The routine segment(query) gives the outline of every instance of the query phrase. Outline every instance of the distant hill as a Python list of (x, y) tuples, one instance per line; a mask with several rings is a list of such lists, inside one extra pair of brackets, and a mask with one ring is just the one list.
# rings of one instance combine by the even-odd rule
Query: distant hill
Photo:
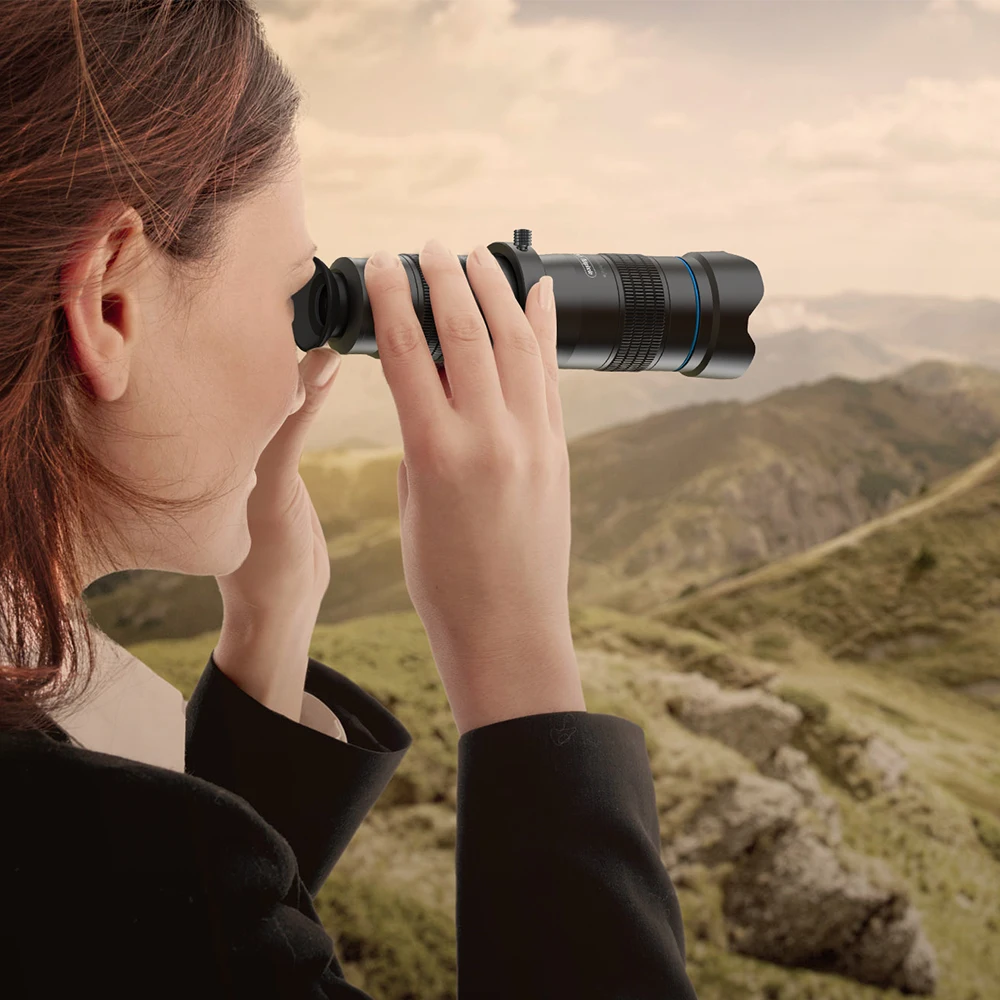
[[(829, 660), (868, 663), (881, 674), (900, 676), (944, 691), (973, 697), (988, 706), (1000, 706), (1000, 443), (980, 461), (941, 482), (926, 495), (816, 547), (735, 578), (721, 580), (651, 612), (651, 617), (719, 637), (785, 633), (799, 636)], [(999, 759), (994, 770), (1000, 779)]]
[[(735, 380), (692, 379), (670, 372), (607, 373), (571, 370), (560, 371), (560, 392), (567, 438), (572, 440), (659, 413), (710, 402), (753, 402), (787, 388), (839, 375), (859, 381), (882, 379), (923, 360), (939, 360), (1000, 370), (1000, 301), (983, 299), (964, 301), (934, 296), (902, 296), (847, 292), (837, 295), (808, 298), (770, 295), (766, 294), (750, 317), (749, 330), (758, 351), (747, 373)], [(359, 437), (371, 445), (402, 447), (398, 416), (378, 359), (347, 355), (336, 386), (311, 431), (307, 444), (308, 451), (344, 446)]]
[[(788, 389), (753, 404), (713, 404), (657, 415), (632, 425), (591, 436), (572, 448), (575, 576), (580, 598), (642, 613), (694, 585), (798, 552), (876, 517), (982, 457), (1000, 436), (1000, 372), (924, 361), (895, 376), (869, 383), (834, 377), (817, 384)], [(586, 564), (596, 565), (591, 578)]]

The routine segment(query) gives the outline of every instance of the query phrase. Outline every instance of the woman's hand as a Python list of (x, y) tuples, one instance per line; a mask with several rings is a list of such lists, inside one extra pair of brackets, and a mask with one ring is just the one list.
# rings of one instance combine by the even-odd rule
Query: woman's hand
[(248, 500), (248, 519), (252, 548), (241, 566), (233, 572), (216, 578), (223, 600), (225, 617), (234, 622), (314, 619), (330, 581), (330, 565), (326, 540), (314, 505), (299, 472), (302, 451), (308, 431), (336, 378), (336, 373), (322, 388), (313, 383), (331, 357), (336, 357), (339, 371), (339, 355), (326, 347), (308, 351), (299, 364), (307, 395), (301, 407), (291, 414), (263, 451), (256, 466), (257, 480)]
[(534, 282), (522, 307), (491, 251), (481, 244), (465, 263), (438, 240), (429, 240), (419, 255), (448, 376), (437, 370), (413, 307), (409, 279), (397, 254), (370, 257), (364, 267), (380, 361), (399, 415), (405, 455), (397, 475), (403, 574), (413, 606), (423, 625), (460, 734), (479, 727), (525, 715), (586, 710), (573, 644), (567, 593), (571, 543), (570, 466), (558, 388), (557, 314), (539, 293), (552, 290), (551, 275)]
[[(319, 348), (308, 352), (299, 364), (307, 396), (299, 409), (289, 416), (261, 454), (256, 467), (257, 482), (247, 503), (252, 548), (242, 565), (233, 573), (216, 577), (224, 607), (221, 635), (212, 655), (218, 668), (243, 690), (267, 707), (299, 722), (309, 658), (308, 651), (320, 604), (330, 580), (329, 556), (320, 521), (298, 469), (307, 431), (326, 397), (341, 362), (335, 351)], [(327, 385), (316, 385), (332, 356), (337, 356), (337, 367)]]

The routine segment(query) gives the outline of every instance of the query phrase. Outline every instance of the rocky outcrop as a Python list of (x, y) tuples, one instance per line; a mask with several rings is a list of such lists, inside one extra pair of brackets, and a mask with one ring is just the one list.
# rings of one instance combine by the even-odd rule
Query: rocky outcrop
[[(790, 744), (805, 716), (800, 707), (760, 689), (725, 690), (711, 680), (694, 673), (664, 673), (652, 687), (672, 716), (688, 729), (723, 743), (756, 764), (759, 773), (745, 773), (724, 782), (696, 808), (662, 856), (668, 869), (683, 871), (686, 865), (732, 865), (722, 888), (731, 949), (768, 961), (832, 972), (881, 987), (925, 994), (934, 992), (938, 973), (933, 949), (921, 929), (919, 915), (882, 861), (862, 857), (841, 846), (840, 811), (834, 799), (825, 793), (806, 753)], [(880, 737), (866, 737), (851, 748), (869, 784), (884, 791), (896, 787), (906, 769), (906, 759)]]
[(802, 711), (795, 706), (763, 690), (755, 689), (726, 691), (713, 681), (698, 674), (672, 674), (664, 678), (665, 703), (668, 711), (686, 727), (699, 734), (712, 737), (736, 750), (758, 765), (764, 762), (780, 747), (786, 744), (802, 719)]
[(876, 777), (879, 791), (890, 791), (896, 789), (908, 768), (907, 760), (896, 748), (880, 737), (872, 736), (865, 743), (863, 752), (866, 765)]
[[(724, 913), (730, 925), (730, 946), (736, 950), (764, 960), (837, 973), (866, 983), (921, 994), (933, 994), (938, 976), (934, 953), (921, 929), (919, 915), (882, 866), (881, 879), (848, 868), (830, 847), (803, 830), (791, 826), (777, 835), (758, 839), (741, 864), (736, 865), (724, 884)], [(868, 858), (866, 868), (875, 869), (877, 864)]]
[(697, 862), (712, 865), (735, 860), (751, 849), (758, 839), (764, 835), (787, 827), (794, 822), (803, 805), (803, 798), (789, 784), (753, 774), (744, 774), (722, 785), (716, 793), (703, 802), (690, 819), (683, 834), (664, 850), (663, 857), (669, 870), (679, 864)]
[(864, 801), (882, 793), (895, 791), (905, 780), (909, 764), (901, 752), (881, 736), (840, 720), (835, 725), (827, 718), (809, 718), (807, 714), (806, 723), (796, 734), (795, 742), (830, 780), (841, 786), (855, 798)]

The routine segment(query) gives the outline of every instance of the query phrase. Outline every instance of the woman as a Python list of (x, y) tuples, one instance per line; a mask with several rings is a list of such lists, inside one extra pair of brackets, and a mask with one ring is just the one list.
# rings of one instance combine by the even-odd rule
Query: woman
[[(109, 997), (367, 997), (347, 982), (312, 900), (410, 747), (410, 733), (372, 695), (307, 652), (330, 569), (320, 523), (297, 470), (306, 430), (328, 394), (334, 353), (322, 348), (296, 362), (291, 297), (313, 274), (294, 126), (301, 94), (268, 45), (247, 0), (29, 0), (0, 4), (4, 93), (0, 108), (0, 274), (0, 649), (0, 770), (5, 818), (0, 825), (0, 996), (41, 998), (91, 991)], [(464, 271), (455, 255), (432, 240), (421, 255), (449, 373), (435, 369), (396, 256), (380, 253), (365, 266), (381, 362), (399, 414), (405, 449), (398, 482), (405, 577), (459, 729), (457, 884), (459, 997), (691, 997), (677, 896), (660, 860), (658, 817), (642, 728), (620, 717), (587, 713), (572, 645), (567, 596), (570, 535), (568, 457), (559, 401), (551, 278), (537, 283), (522, 311), (488, 253)], [(222, 631), (189, 704), (91, 626), (82, 593), (96, 578), (134, 567), (216, 577), (224, 602)]]

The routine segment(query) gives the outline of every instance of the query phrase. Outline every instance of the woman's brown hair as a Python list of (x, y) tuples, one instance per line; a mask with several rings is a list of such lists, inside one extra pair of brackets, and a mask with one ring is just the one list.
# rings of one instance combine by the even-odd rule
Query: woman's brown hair
[[(72, 251), (94, 235), (94, 223), (111, 206), (133, 206), (143, 220), (144, 234), (171, 264), (171, 276), (207, 280), (218, 260), (229, 211), (273, 182), (293, 162), (294, 131), (302, 92), (265, 39), (257, 10), (246, 0), (34, 0), (0, 3), (0, 367), (0, 729), (31, 729), (45, 724), (46, 716), (81, 699), (93, 677), (96, 659), (84, 596), (84, 542), (106, 566), (115, 522), (100, 513), (120, 503), (137, 513), (191, 511), (210, 501), (212, 496), (171, 499), (147, 495), (106, 467), (86, 446), (79, 419), (100, 420), (87, 380), (77, 368), (60, 299), (60, 270)], [(74, 622), (83, 621), (87, 660), (81, 663)]]

